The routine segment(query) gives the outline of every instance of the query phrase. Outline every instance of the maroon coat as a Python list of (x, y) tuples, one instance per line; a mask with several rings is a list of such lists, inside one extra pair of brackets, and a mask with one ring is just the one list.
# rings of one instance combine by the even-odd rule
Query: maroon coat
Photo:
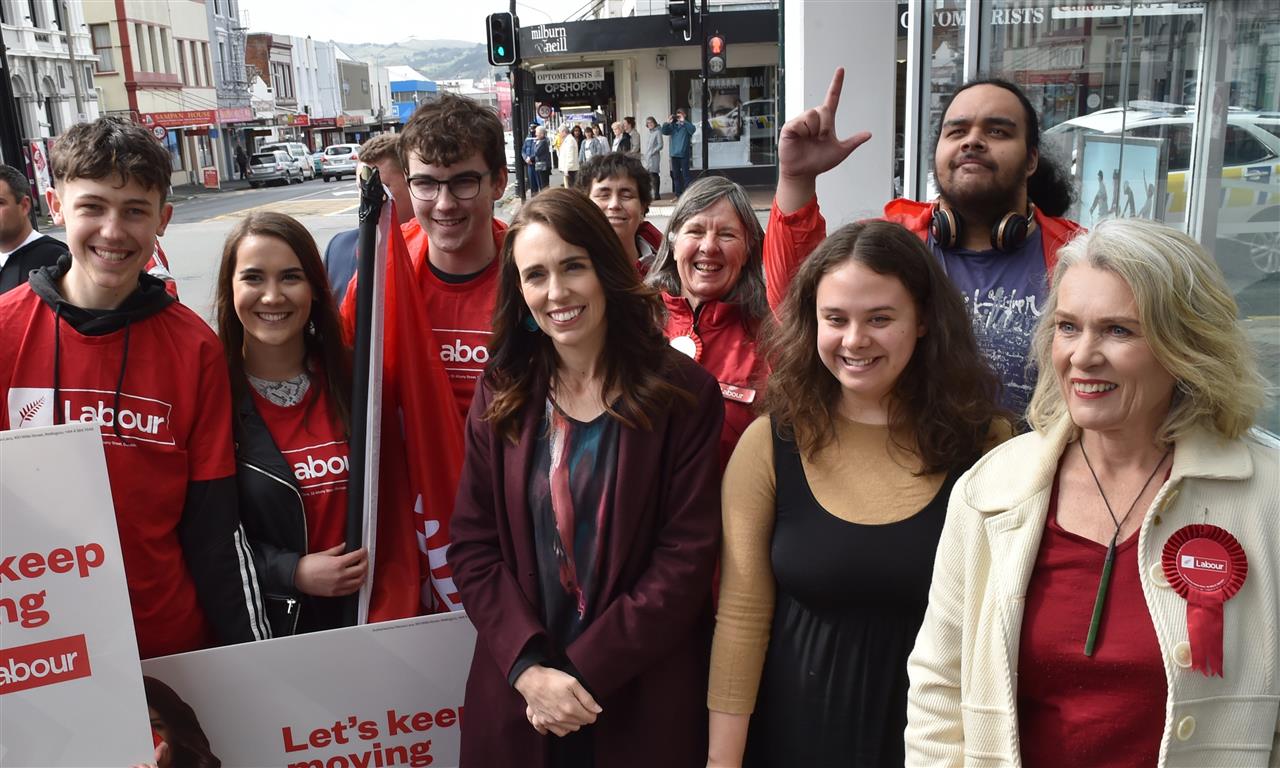
[[(683, 354), (668, 352), (677, 362), (667, 380), (694, 396), (695, 405), (675, 404), (670, 411), (653, 415), (653, 430), (620, 428), (614, 507), (607, 528), (606, 557), (600, 579), (601, 609), (591, 623), (564, 651), (603, 710), (594, 726), (597, 765), (612, 768), (703, 768), (707, 752), (706, 695), (712, 620), (711, 587), (720, 537), (720, 481), (718, 448), (724, 409), (717, 381)], [(548, 639), (542, 620), (531, 518), (525, 494), (546, 391), (532, 392), (523, 414), (519, 444), (499, 438), (482, 418), (493, 394), (482, 382), (468, 416), (465, 463), (452, 521), (448, 560), (478, 638), (467, 686), (461, 758), (463, 768), (534, 767), (547, 766), (551, 736), (539, 736), (526, 719), (524, 698), (507, 683), (508, 673), (531, 638)]]

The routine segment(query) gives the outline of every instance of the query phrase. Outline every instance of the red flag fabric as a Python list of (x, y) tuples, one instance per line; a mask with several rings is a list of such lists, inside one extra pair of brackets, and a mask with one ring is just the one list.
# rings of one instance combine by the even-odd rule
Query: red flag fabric
[[(368, 622), (462, 609), (446, 558), (449, 523), (463, 461), (463, 426), (443, 364), (429, 340), (431, 327), (405, 241), (395, 219), (394, 203), (388, 199), (381, 222), (378, 241), (386, 244), (383, 386), (377, 539)], [(354, 330), (354, 301), (343, 301), (344, 330)]]

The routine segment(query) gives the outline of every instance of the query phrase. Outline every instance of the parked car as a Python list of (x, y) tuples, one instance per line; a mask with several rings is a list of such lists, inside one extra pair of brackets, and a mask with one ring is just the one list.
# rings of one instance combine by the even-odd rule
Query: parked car
[(251, 187), (258, 188), (265, 184), (276, 181), (283, 181), (286, 185), (293, 183), (296, 178), (299, 184), (303, 179), (296, 169), (297, 165), (296, 160), (283, 150), (276, 150), (256, 153), (251, 156), (248, 168), (248, 178)]
[[(1259, 274), (1280, 274), (1280, 195), (1275, 190), (1280, 171), (1280, 115), (1230, 109), (1227, 114), (1223, 150), (1217, 239), (1231, 243), (1233, 253), (1217, 253), (1230, 279), (1235, 270), (1251, 271), (1238, 258), (1243, 255)], [(1157, 102), (1133, 102), (1129, 109), (1110, 108), (1071, 119), (1044, 131), (1045, 142), (1056, 147), (1062, 156), (1072, 158), (1072, 174), (1080, 174), (1074, 155), (1079, 135), (1100, 134), (1163, 140), (1166, 153), (1167, 169), (1163, 222), (1180, 227), (1187, 217), (1188, 181), (1196, 116), (1195, 109)], [(1084, 179), (1084, 189), (1092, 189)]]
[(315, 171), (310, 152), (305, 145), (299, 142), (277, 142), (263, 145), (258, 152), (268, 152), (278, 150), (283, 151), (293, 159), (294, 170), (303, 182), (309, 178), (315, 178)]
[(321, 158), (322, 165), (320, 171), (323, 181), (327, 182), (332, 178), (340, 181), (344, 175), (355, 176), (357, 165), (359, 144), (334, 144), (325, 149)]
[(313, 172), (315, 176), (319, 176), (322, 174), (324, 150), (323, 148), (309, 155), (313, 168)]

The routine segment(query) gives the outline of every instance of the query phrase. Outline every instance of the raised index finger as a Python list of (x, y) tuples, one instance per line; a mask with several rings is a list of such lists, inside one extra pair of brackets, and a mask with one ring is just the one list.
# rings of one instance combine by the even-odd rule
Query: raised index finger
[(843, 67), (838, 67), (834, 73), (823, 106), (833, 114), (837, 111), (840, 99), (845, 71)]

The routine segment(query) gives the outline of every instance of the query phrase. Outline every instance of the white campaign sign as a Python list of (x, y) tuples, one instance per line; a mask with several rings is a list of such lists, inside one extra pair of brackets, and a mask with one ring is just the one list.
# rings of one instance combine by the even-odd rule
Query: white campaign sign
[(63, 426), (0, 432), (0, 712), (0, 766), (124, 766), (151, 759), (153, 752), (134, 630), (99, 425), (79, 422)]
[(476, 636), (469, 619), (461, 612), (360, 626), (151, 659), (142, 663), (143, 674), (163, 682), (193, 709), (212, 752), (225, 768), (412, 768), (457, 766), (465, 687)]

